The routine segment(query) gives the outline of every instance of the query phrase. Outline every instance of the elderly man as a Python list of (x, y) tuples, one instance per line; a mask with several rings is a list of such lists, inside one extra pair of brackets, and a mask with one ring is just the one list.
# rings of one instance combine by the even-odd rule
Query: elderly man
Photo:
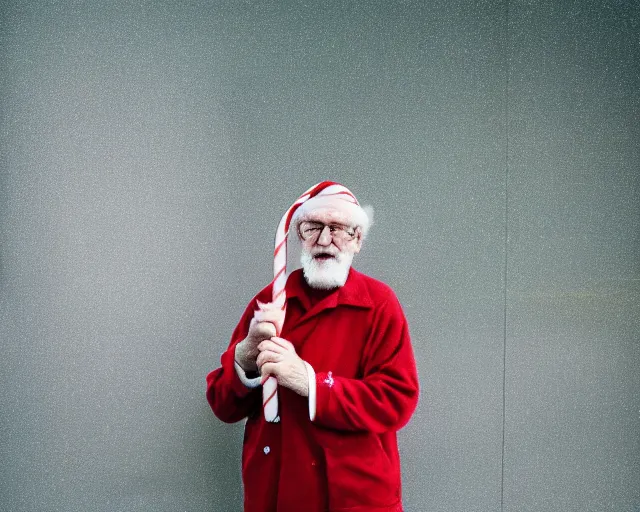
[[(395, 294), (388, 286), (353, 269), (352, 258), (359, 252), (371, 221), (352, 195), (330, 194), (310, 198), (297, 209), (291, 220), (290, 232), (295, 232), (302, 245), (301, 259), (302, 269), (292, 272), (286, 282), (286, 317), (281, 308), (263, 306), (271, 300), (273, 283), (262, 290), (248, 305), (233, 334), (228, 348), (221, 358), (221, 367), (207, 375), (207, 398), (215, 415), (223, 421), (231, 423), (247, 418), (243, 443), (242, 466), (245, 512), (398, 512), (402, 510), (400, 465), (396, 432), (409, 421), (418, 401), (418, 378), (406, 320)], [(260, 386), (270, 374), (277, 379), (279, 422), (267, 422), (263, 413)]]

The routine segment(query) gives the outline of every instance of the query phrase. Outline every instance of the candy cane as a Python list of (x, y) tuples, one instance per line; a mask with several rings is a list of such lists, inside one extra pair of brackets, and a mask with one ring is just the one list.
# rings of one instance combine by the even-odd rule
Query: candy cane
[[(283, 318), (286, 314), (286, 296), (285, 287), (287, 279), (286, 270), (287, 246), (287, 238), (292, 218), (298, 207), (311, 198), (320, 195), (340, 195), (354, 204), (358, 205), (356, 198), (347, 188), (334, 182), (324, 181), (312, 187), (299, 197), (283, 216), (279, 224), (276, 234), (274, 256), (274, 279), (272, 283), (272, 301), (275, 306), (279, 307), (284, 311)], [(278, 408), (277, 379), (270, 375), (263, 383), (263, 408), (266, 421), (271, 422), (279, 422)], [(280, 336), (282, 326), (276, 326), (277, 331), (276, 335)]]

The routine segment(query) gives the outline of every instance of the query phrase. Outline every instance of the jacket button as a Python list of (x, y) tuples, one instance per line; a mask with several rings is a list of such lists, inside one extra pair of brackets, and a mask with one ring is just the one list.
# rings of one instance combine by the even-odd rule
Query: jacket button
[(264, 454), (266, 455), (270, 453), (270, 448), (269, 446), (265, 446), (263, 450)]

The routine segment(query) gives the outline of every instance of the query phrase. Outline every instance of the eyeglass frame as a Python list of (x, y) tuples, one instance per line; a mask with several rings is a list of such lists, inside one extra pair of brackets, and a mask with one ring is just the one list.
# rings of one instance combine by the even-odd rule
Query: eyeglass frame
[[(338, 240), (341, 242), (350, 242), (356, 239), (358, 234), (358, 227), (352, 227), (337, 223), (326, 224), (318, 221), (303, 221), (298, 226), (298, 233), (302, 241), (316, 243), (324, 232), (325, 228), (329, 228), (329, 232), (332, 240)], [(316, 235), (312, 235), (305, 239), (302, 229), (302, 225), (306, 223), (309, 224), (316, 225), (319, 230)], [(336, 237), (335, 232), (346, 234), (347, 238)], [(353, 232), (349, 232), (350, 229)]]

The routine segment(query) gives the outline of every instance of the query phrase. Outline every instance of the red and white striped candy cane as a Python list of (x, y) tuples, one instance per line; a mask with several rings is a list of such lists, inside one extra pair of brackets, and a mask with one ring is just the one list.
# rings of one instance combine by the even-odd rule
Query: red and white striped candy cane
[[(285, 287), (287, 279), (286, 271), (287, 249), (287, 236), (289, 231), (291, 220), (298, 207), (311, 198), (317, 196), (341, 195), (354, 204), (358, 204), (354, 195), (345, 187), (335, 182), (325, 181), (312, 187), (299, 197), (283, 216), (279, 224), (276, 235), (274, 257), (274, 277), (272, 289), (272, 300), (273, 304), (280, 307), (286, 314), (286, 296)], [(280, 420), (278, 413), (277, 379), (270, 375), (263, 384), (263, 406), (266, 422), (276, 422)], [(279, 328), (276, 335), (280, 336)]]

